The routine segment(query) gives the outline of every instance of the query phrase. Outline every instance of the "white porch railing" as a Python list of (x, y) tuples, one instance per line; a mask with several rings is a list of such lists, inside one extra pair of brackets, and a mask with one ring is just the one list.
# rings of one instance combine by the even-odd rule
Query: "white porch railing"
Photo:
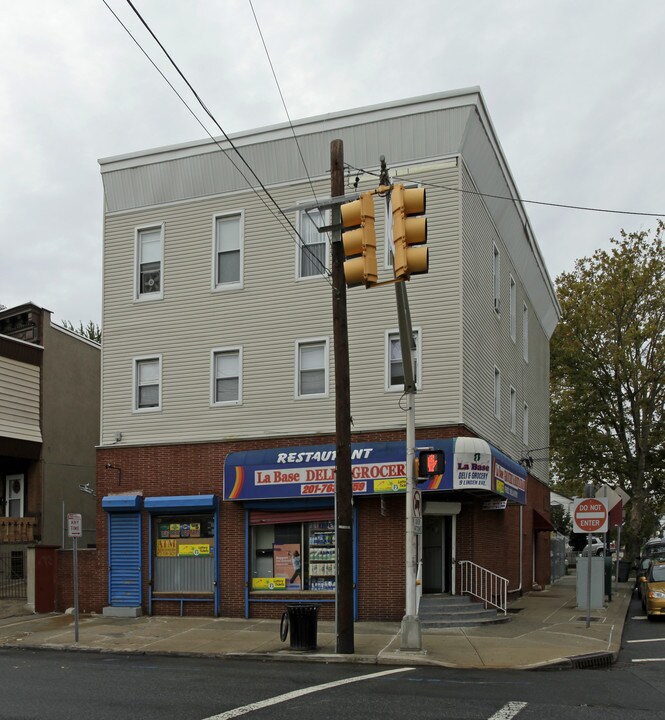
[(490, 605), (507, 614), (507, 596), (508, 580), (470, 561), (459, 561), (460, 573), (460, 594), (468, 594), (479, 599), (485, 603), (485, 607)]

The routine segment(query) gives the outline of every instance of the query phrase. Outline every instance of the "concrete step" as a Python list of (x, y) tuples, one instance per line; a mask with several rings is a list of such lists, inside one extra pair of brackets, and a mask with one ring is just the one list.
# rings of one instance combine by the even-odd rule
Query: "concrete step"
[(428, 594), (422, 596), (419, 607), (419, 617), (423, 628), (469, 627), (493, 623), (509, 622), (510, 617), (501, 613), (490, 607), (486, 609), (482, 603), (473, 600), (468, 596), (454, 596), (447, 594)]

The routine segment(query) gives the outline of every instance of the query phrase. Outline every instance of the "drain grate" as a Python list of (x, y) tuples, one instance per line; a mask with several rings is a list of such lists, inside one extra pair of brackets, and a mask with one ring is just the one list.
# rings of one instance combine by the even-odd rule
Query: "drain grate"
[(522, 611), (524, 609), (522, 608), (508, 608), (507, 611), (508, 614), (516, 614)]
[[(592, 616), (588, 619), (592, 623), (596, 623), (605, 622), (605, 617)], [(572, 622), (586, 622), (587, 619), (586, 616), (578, 616), (572, 618)]]
[(613, 656), (611, 653), (595, 653), (593, 654), (578, 656), (570, 658), (571, 663), (573, 668), (578, 669), (607, 668), (612, 666)]

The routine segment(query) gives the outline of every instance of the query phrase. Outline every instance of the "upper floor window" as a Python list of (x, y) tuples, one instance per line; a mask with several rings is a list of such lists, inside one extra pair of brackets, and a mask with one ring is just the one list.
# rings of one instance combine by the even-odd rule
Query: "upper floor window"
[(136, 266), (136, 283), (137, 291), (135, 296), (139, 299), (160, 299), (163, 295), (163, 280), (162, 276), (163, 258), (163, 226), (137, 229)]
[(510, 336), (514, 343), (516, 340), (516, 284), (514, 279), (511, 274), (510, 279), (509, 297), (510, 307)]
[(300, 211), (298, 215), (298, 230), (300, 237), (297, 244), (298, 252), (298, 262), (297, 277), (304, 278), (324, 275), (327, 267), (327, 234), (318, 232), (318, 228), (325, 225), (325, 216), (318, 208), (306, 211)]
[(219, 405), (226, 404), (241, 404), (241, 390), (242, 386), (241, 379), (242, 357), (241, 348), (224, 348), (213, 351), (213, 404)]
[[(386, 390), (404, 390), (404, 370), (399, 332), (397, 331), (388, 331), (386, 334)], [(421, 386), (420, 368), (421, 364), (421, 351), (420, 328), (413, 329), (413, 337), (415, 349), (412, 353), (413, 373), (416, 385), (419, 389)]]
[(510, 412), (511, 432), (516, 434), (516, 417), (517, 409), (516, 392), (515, 388), (511, 386), (510, 389)]
[(161, 356), (155, 356), (153, 357), (143, 357), (134, 359), (134, 411), (144, 411), (159, 410), (161, 407)]
[(523, 315), (523, 358), (527, 363), (529, 359), (529, 311), (526, 303), (524, 303), (522, 317)]
[(234, 213), (236, 214), (215, 216), (215, 287), (225, 289), (242, 287), (243, 251), (243, 213)]
[(501, 375), (499, 369), (495, 367), (494, 370), (494, 414), (497, 419), (500, 419), (501, 415)]
[(500, 253), (495, 243), (493, 246), (493, 301), (494, 309), (497, 314), (500, 312)]
[(527, 446), (529, 445), (529, 410), (528, 405), (524, 402), (523, 411), (523, 444)]
[(296, 346), (296, 397), (325, 397), (328, 393), (328, 338), (317, 338), (316, 339), (297, 341)]

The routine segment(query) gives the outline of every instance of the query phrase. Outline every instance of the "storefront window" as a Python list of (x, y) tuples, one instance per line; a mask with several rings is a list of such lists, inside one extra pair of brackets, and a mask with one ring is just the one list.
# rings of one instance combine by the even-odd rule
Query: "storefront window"
[(288, 590), (335, 591), (335, 569), (336, 565), (334, 523), (330, 520), (313, 522), (263, 525), (255, 525), (252, 529), (252, 590)]
[(153, 517), (153, 535), (154, 539), (153, 558), (153, 592), (190, 593), (212, 593), (214, 589), (214, 515), (206, 513), (193, 515), (176, 515)]

